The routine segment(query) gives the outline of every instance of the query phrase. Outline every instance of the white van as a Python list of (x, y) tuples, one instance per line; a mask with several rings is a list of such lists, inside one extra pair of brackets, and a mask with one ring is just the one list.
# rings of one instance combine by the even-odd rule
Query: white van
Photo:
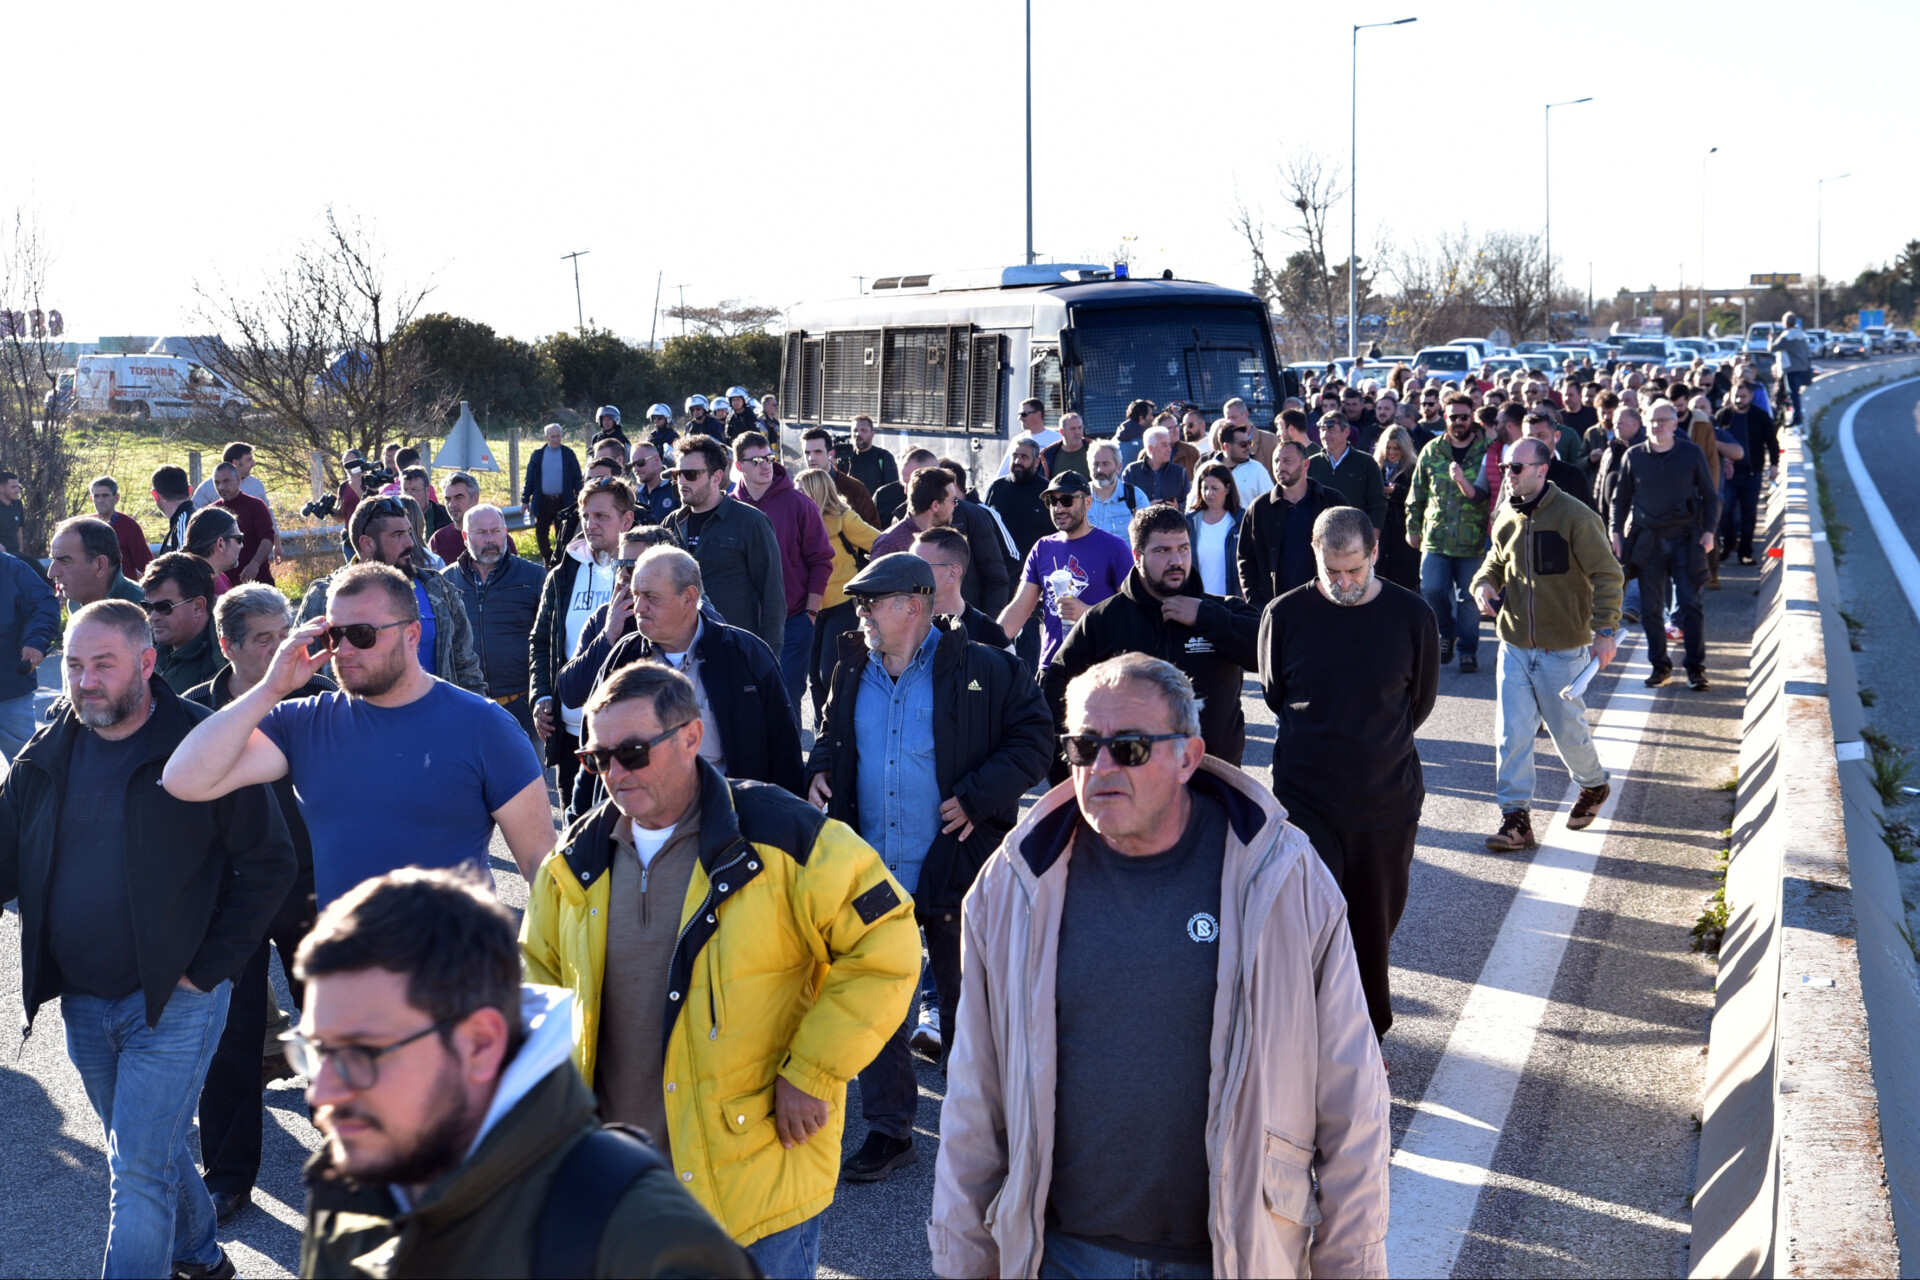
[(86, 413), (119, 413), (141, 418), (181, 418), (215, 414), (237, 418), (252, 403), (246, 395), (213, 370), (179, 355), (133, 354), (92, 354), (78, 357), (74, 368), (62, 375), (51, 397), (61, 397), (70, 410)]

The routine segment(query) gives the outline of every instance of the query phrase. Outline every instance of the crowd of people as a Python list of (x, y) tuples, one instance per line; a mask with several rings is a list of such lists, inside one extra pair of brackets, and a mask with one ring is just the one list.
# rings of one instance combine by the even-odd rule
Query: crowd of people
[[(1611, 792), (1573, 685), (1614, 656), (1622, 619), (1645, 629), (1653, 686), (1670, 680), (1674, 640), (1692, 689), (1708, 689), (1701, 606), (1724, 554), (1752, 563), (1758, 499), (1779, 458), (1765, 378), (1740, 360), (1670, 369), (1584, 364), (1442, 380), (1403, 364), (1376, 378), (1315, 377), (1272, 418), (1137, 401), (1108, 437), (1028, 399), (998, 476), (922, 448), (887, 450), (868, 416), (785, 443), (776, 398), (694, 396), (628, 435), (617, 406), (601, 407), (583, 458), (555, 423), (516, 478), (530, 537), (463, 471), (436, 480), (411, 448), (344, 458), (342, 563), (291, 603), (273, 581), (282, 541), (249, 445), (235, 442), (199, 491), (172, 465), (150, 477), (167, 533), (155, 553), (109, 475), (92, 482), (94, 511), (55, 528), (46, 570), (0, 553), (0, 630), (21, 653), (0, 694), (0, 900), (19, 899), (25, 1017), (59, 998), (73, 1061), (110, 1140), (107, 1275), (233, 1275), (216, 1230), (249, 1205), (260, 1162), (262, 1080), (300, 1074), (324, 1148), (310, 1168), (304, 1273), (468, 1273), (813, 1275), (836, 1184), (881, 1181), (916, 1160), (917, 1052), (947, 1072), (929, 1242), (940, 1275), (1385, 1275), (1390, 942), (1405, 905), (1425, 793), (1417, 741), (1447, 663), (1477, 673), (1483, 617), (1498, 643), (1494, 852), (1533, 849), (1533, 743), (1543, 726), (1581, 789), (1566, 825), (1590, 826)], [(1269, 778), (1243, 770), (1248, 675), (1278, 720)], [(488, 850), (497, 830), (531, 890), (519, 924), (494, 900)], [(278, 1009), (269, 975), (276, 950), (297, 1007), (281, 1059), (259, 1060)], [(36, 719), (34, 668), (59, 651), (64, 695)], [(848, 1086), (857, 1078), (867, 1139), (841, 1159)]]

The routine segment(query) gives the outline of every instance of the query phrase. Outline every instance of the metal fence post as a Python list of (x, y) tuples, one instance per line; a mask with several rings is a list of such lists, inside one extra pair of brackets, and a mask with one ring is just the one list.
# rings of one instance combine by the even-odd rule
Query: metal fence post
[(324, 459), (321, 451), (316, 450), (310, 452), (310, 476), (311, 498), (317, 500), (321, 498), (325, 485)]
[(202, 482), (202, 459), (199, 451), (188, 451), (188, 472), (190, 489), (197, 490)]

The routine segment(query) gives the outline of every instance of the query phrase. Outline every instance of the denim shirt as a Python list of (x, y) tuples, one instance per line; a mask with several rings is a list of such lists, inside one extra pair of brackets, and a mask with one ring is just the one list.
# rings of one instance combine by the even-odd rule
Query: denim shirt
[(854, 715), (857, 756), (857, 798), (860, 836), (880, 854), (885, 865), (910, 893), (915, 891), (921, 867), (941, 824), (931, 719), (933, 707), (932, 660), (943, 632), (933, 628), (897, 682), (888, 674), (878, 654), (870, 654), (860, 681)]
[[(1130, 523), (1135, 510), (1149, 505), (1148, 499), (1137, 487), (1117, 482), (1112, 496), (1103, 500), (1096, 492), (1089, 499), (1088, 518), (1095, 526), (1124, 540), (1130, 539)], [(1131, 508), (1125, 499), (1130, 489), (1134, 500), (1134, 504)]]

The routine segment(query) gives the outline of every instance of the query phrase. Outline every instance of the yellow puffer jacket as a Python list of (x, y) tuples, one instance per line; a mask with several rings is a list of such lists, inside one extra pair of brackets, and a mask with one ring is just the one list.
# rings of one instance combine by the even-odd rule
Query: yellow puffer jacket
[[(681, 915), (679, 943), (664, 981), (669, 983), (666, 1100), (671, 1157), (682, 1184), (743, 1245), (810, 1219), (830, 1204), (838, 1180), (847, 1083), (871, 1062), (906, 1015), (920, 976), (920, 945), (909, 896), (859, 835), (776, 786), (727, 779), (701, 760), (700, 849)], [(585, 1081), (593, 1082), (605, 958), (611, 833), (619, 814), (607, 801), (579, 819), (536, 873), (520, 935), (528, 981), (573, 989), (574, 1061)], [(829, 1122), (812, 1140), (789, 1151), (780, 1146), (772, 1116), (775, 1075), (831, 1105)]]
[(823, 516), (829, 543), (833, 552), (833, 563), (823, 601), (823, 608), (831, 608), (847, 600), (844, 586), (857, 572), (858, 566), (848, 546), (869, 553), (880, 534), (849, 508), (838, 515)]

